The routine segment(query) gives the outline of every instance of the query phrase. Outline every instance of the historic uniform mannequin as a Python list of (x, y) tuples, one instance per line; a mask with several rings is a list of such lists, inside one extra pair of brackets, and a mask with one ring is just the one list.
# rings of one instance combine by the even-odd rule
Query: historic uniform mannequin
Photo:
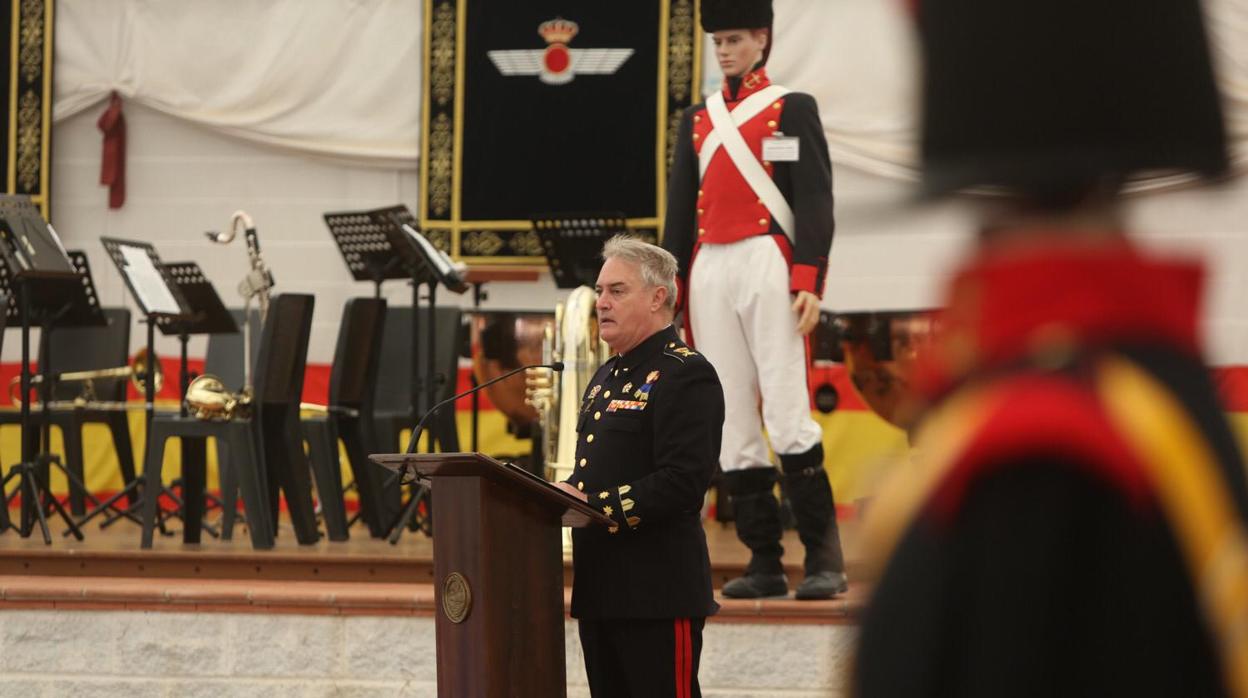
[(700, 511), (715, 466), (723, 424), (723, 394), (715, 371), (705, 358), (682, 342), (672, 324), (672, 304), (635, 274), (639, 265), (621, 245), (665, 261), (674, 291), (675, 261), (655, 245), (615, 238), (604, 248), (605, 263), (599, 277), (597, 309), (603, 338), (616, 353), (594, 375), (580, 405), (574, 473), (561, 485), (613, 519), (617, 525), (573, 530), (574, 576), (570, 614), (577, 619), (593, 696), (699, 696), (697, 676), (705, 618), (719, 609), (713, 598), (709, 559)]
[(798, 599), (827, 598), (846, 589), (833, 495), (823, 465), (822, 430), (810, 415), (805, 336), (817, 321), (834, 226), (830, 161), (815, 99), (771, 83), (764, 66), (771, 43), (772, 10), (770, 0), (704, 0), (701, 11), (703, 29), (714, 36), (725, 79), (722, 91), (685, 112), (679, 128), (662, 243), (679, 261), (687, 325), (694, 345), (707, 356), (724, 380), (726, 415), (720, 464), (735, 511), (737, 534), (753, 553), (745, 576), (725, 584), (724, 595), (745, 598), (786, 594), (788, 589), (781, 562), (781, 523), (774, 491), (777, 475), (762, 428), (778, 456), (805, 553), (805, 578), (797, 590)]
[(1203, 275), (1200, 265), (1141, 251), (1127, 240), (1115, 208), (1117, 192), (1125, 178), (1144, 170), (1182, 170), (1213, 177), (1227, 168), (1223, 127), (1197, 0), (1078, 2), (1074, 0), (923, 0), (917, 12), (925, 59), (924, 183), (931, 194), (984, 185), (1003, 189), (984, 225), (978, 252), (953, 279), (942, 329), (921, 390), (929, 405), (918, 428), (917, 461), (878, 496), (868, 517), (863, 548), (884, 556), (878, 583), (863, 618), (854, 684), (859, 696), (1248, 696), (1248, 500), (1244, 464), (1201, 356), (1198, 326)]

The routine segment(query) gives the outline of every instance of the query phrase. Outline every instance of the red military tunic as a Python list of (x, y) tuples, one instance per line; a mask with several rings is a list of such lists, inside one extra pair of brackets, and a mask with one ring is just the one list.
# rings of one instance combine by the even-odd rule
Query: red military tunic
[[(686, 109), (678, 134), (669, 188), (663, 245), (678, 258), (683, 291), (698, 246), (707, 243), (730, 243), (758, 235), (773, 235), (790, 264), (790, 291), (804, 290), (821, 296), (834, 229), (831, 166), (815, 99), (804, 93), (791, 92), (768, 102), (764, 108), (738, 128), (747, 145), (789, 203), (794, 213), (795, 230), (783, 232), (772, 214), (742, 176), (722, 145), (711, 157), (704, 173), (700, 173), (699, 160), (713, 128), (705, 103)], [(772, 85), (763, 68), (745, 75), (734, 93), (727, 83), (722, 90), (729, 111)], [(763, 160), (763, 140), (777, 133), (800, 140), (800, 158), (794, 162), (771, 162)]]
[[(1149, 258), (1125, 244), (1100, 248), (1058, 246), (979, 261), (955, 280), (938, 350), (922, 381), (934, 407), (923, 420), (916, 445), (917, 461), (874, 502), (863, 548), (888, 557), (863, 618), (854, 690), (860, 696), (1234, 695), (1235, 676), (1248, 679), (1248, 648), (1218, 641), (1244, 616), (1231, 599), (1248, 586), (1248, 565), (1222, 564), (1220, 589), (1206, 577), (1212, 566), (1194, 561), (1202, 548), (1199, 534), (1229, 533), (1226, 560), (1248, 560), (1233, 553), (1248, 531), (1248, 490), (1242, 458), (1200, 356), (1197, 325), (1201, 272), (1193, 265)], [(1220, 508), (1224, 532), (1203, 524)], [(1205, 491), (1190, 486), (1194, 476), (1211, 486)]]

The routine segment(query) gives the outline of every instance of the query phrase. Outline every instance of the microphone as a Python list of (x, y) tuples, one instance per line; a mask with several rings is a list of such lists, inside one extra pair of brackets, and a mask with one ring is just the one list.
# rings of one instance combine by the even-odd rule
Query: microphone
[(526, 370), (536, 368), (547, 368), (557, 372), (562, 372), (565, 364), (559, 360), (550, 364), (540, 364), (523, 366), (510, 371), (463, 392), (439, 402), (424, 414), (413, 429), (412, 435), (405, 453), (410, 454), (414, 453), (426, 421), (443, 407), (486, 387), (506, 379)]

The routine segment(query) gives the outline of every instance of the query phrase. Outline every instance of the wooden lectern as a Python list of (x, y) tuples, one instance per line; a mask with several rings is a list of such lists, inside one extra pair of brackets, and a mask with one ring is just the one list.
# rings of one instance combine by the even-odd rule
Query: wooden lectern
[(563, 572), (560, 526), (612, 525), (613, 521), (584, 503), (516, 466), (504, 464), (478, 453), (390, 454), (369, 456), (374, 462), (398, 472), (416, 475), (430, 482), (434, 495), (433, 513), (438, 696), (445, 698), (512, 696), (562, 697), (566, 695)]

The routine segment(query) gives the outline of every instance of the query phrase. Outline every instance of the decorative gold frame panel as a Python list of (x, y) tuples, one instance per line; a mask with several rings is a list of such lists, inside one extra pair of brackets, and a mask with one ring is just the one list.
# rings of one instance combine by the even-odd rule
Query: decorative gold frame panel
[[(529, 220), (463, 220), (461, 195), (464, 125), (465, 51), (467, 2), (483, 0), (426, 0), (424, 23), (424, 49), (419, 221), (423, 232), (455, 258), (473, 264), (546, 265), (539, 242)], [(702, 50), (698, 0), (660, 0), (657, 121), (655, 217), (628, 219), (630, 228), (657, 232), (666, 203), (666, 186), (679, 119), (683, 110), (700, 97)]]
[(7, 108), (4, 136), (6, 140), (3, 187), (3, 193), (29, 195), (46, 219), (49, 215), (50, 169), (54, 0), (0, 0), (0, 9), (10, 20), (8, 42), (8, 70), (4, 77)]

